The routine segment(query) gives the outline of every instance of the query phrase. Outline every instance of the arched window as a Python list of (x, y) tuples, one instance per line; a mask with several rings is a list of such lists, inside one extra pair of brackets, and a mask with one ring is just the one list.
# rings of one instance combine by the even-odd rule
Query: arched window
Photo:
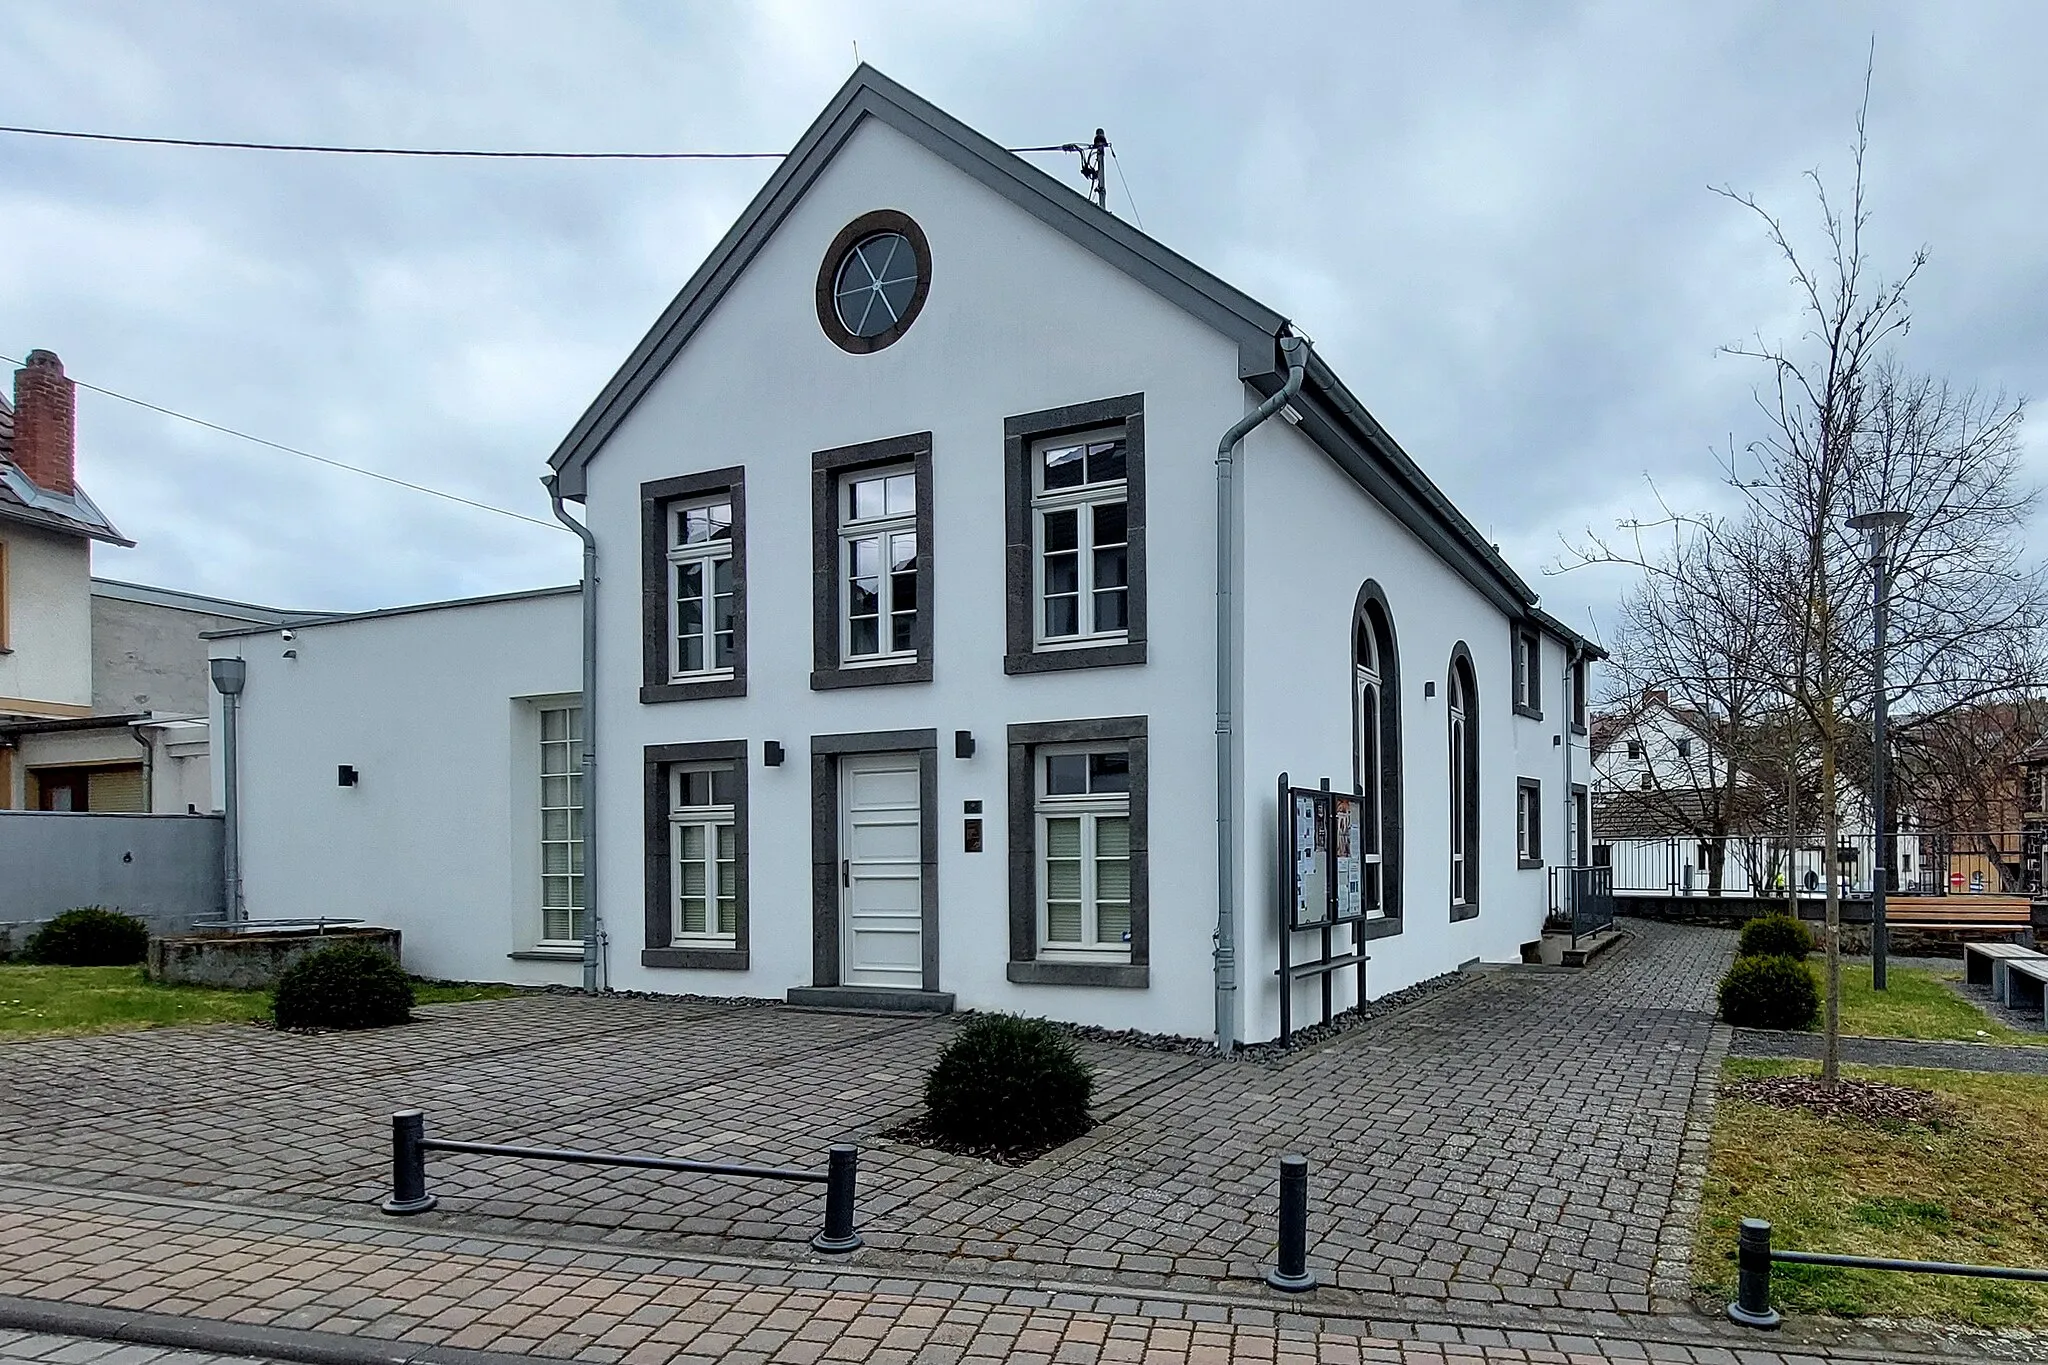
[(1447, 688), (1450, 863), (1450, 913), (1453, 921), (1471, 918), (1478, 914), (1479, 829), (1478, 720), (1476, 690), (1469, 653), (1462, 642), (1454, 648)]
[(1359, 590), (1354, 613), (1352, 639), (1352, 699), (1354, 730), (1354, 789), (1361, 801), (1362, 899), (1367, 919), (1399, 921), (1401, 913), (1401, 752), (1399, 729), (1398, 663), (1390, 616), (1378, 584), (1369, 581)]

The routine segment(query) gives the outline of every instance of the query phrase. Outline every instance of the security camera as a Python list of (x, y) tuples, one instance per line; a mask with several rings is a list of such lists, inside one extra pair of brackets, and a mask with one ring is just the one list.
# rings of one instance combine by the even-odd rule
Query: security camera
[(289, 629), (285, 629), (280, 632), (280, 639), (285, 642), (290, 642), (295, 640), (296, 636), (295, 632)]

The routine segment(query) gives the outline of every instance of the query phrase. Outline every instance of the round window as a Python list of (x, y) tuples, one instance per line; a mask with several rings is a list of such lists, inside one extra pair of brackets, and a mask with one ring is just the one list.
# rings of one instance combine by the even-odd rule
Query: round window
[(930, 258), (924, 234), (908, 216), (890, 210), (865, 215), (839, 232), (822, 263), (817, 285), (819, 322), (826, 333), (841, 348), (854, 353), (869, 353), (891, 344), (912, 324), (922, 306), (929, 286)]

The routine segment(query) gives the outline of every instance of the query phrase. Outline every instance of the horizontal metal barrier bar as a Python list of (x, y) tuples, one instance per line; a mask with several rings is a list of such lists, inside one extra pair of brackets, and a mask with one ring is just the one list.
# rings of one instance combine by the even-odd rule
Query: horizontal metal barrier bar
[(1769, 1257), (1775, 1263), (1813, 1265), (1840, 1268), (1967, 1276), (2048, 1283), (2048, 1270), (1858, 1256), (1772, 1249)]
[(824, 1172), (700, 1162), (651, 1156), (606, 1154), (575, 1150), (431, 1139), (423, 1139), (416, 1144), (422, 1150), (428, 1150), (502, 1156), (526, 1159), (653, 1169), (810, 1183), (827, 1183), (830, 1177)]

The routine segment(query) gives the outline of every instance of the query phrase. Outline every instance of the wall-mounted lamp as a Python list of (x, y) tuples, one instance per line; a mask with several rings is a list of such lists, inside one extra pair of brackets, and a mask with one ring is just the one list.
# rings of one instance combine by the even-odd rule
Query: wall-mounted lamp
[(1429, 698), (1434, 697), (1436, 690), (1436, 683), (1432, 680), (1425, 682), (1424, 693), (1425, 698)]
[(354, 766), (346, 764), (340, 764), (337, 773), (338, 785), (342, 787), (354, 787), (358, 785), (359, 777), (358, 771)]
[(779, 741), (764, 741), (762, 759), (764, 766), (769, 767), (777, 767), (783, 764), (785, 756), (784, 747)]
[(975, 741), (971, 732), (966, 730), (958, 730), (955, 734), (955, 757), (961, 759), (967, 759), (972, 757), (975, 751)]
[(1554, 747), (1558, 747), (1562, 745), (1562, 736), (1554, 733), (1552, 742)]

